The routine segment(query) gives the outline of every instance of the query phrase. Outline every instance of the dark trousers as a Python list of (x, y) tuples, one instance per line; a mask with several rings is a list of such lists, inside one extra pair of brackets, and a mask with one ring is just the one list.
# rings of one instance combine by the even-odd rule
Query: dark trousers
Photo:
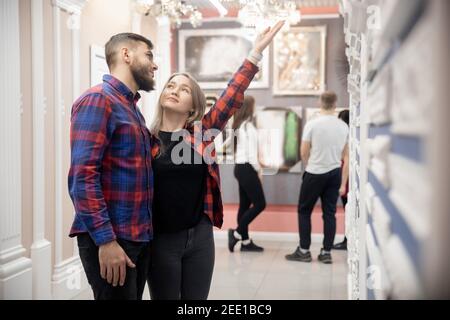
[(206, 300), (209, 293), (213, 272), (215, 257), (215, 252), (213, 232), (213, 227), (209, 218), (205, 215), (196, 227), (174, 233), (155, 234), (152, 243), (152, 256), (148, 276), (148, 280), (151, 298), (153, 300)]
[[(348, 197), (347, 195), (345, 196), (341, 196), (341, 200), (343, 204), (344, 210), (345, 211), (347, 203), (348, 203)], [(344, 242), (348, 241), (347, 240), (346, 235), (344, 238)]]
[(323, 248), (329, 252), (332, 248), (336, 232), (336, 208), (339, 195), (339, 190), (341, 182), (341, 169), (337, 169), (324, 174), (316, 175), (305, 172), (300, 193), (298, 209), (299, 219), (300, 243), (300, 247), (305, 250), (309, 250), (311, 243), (311, 214), (318, 199), (320, 198), (323, 210), (324, 234)]
[(114, 287), (101, 277), (99, 263), (98, 248), (89, 235), (90, 234), (82, 234), (77, 237), (80, 258), (89, 283), (93, 291), (95, 300), (141, 300), (145, 286), (150, 257), (150, 246), (148, 242), (134, 242), (120, 239), (116, 240), (128, 256), (136, 266), (136, 268), (126, 268), (126, 276), (124, 285)]
[(248, 229), (249, 225), (266, 207), (266, 203), (262, 185), (257, 173), (251, 164), (248, 163), (244, 164), (235, 164), (234, 173), (239, 185), (239, 209), (237, 218), (238, 226), (236, 230), (241, 235), (243, 240), (249, 239)]
[(346, 196), (341, 196), (341, 200), (345, 211), (345, 208), (348, 202), (348, 197)]

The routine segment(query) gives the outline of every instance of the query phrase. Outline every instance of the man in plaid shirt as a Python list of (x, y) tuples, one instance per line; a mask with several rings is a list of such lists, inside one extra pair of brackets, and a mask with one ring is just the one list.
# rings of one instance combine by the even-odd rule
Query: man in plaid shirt
[(142, 115), (136, 105), (140, 97), (138, 90), (151, 91), (154, 85), (153, 76), (158, 67), (153, 61), (152, 42), (138, 34), (124, 33), (113, 36), (107, 43), (105, 49), (107, 63), (111, 74), (103, 76), (103, 83), (88, 90), (73, 104), (71, 122), (71, 164), (68, 182), (70, 195), (74, 204), (76, 213), (70, 236), (77, 236), (81, 260), (89, 282), (93, 290), (95, 299), (141, 299), (149, 266), (149, 242), (152, 236), (151, 209), (153, 193), (153, 176), (151, 168), (150, 135)]

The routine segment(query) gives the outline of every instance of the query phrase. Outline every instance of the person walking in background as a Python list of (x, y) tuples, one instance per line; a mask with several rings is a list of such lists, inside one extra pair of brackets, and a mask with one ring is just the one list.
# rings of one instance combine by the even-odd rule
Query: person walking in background
[(233, 129), (236, 135), (235, 158), (235, 164), (234, 173), (239, 185), (239, 208), (237, 218), (237, 229), (228, 229), (228, 243), (229, 251), (233, 252), (236, 244), (241, 240), (241, 251), (248, 252), (263, 252), (263, 248), (254, 244), (253, 240), (249, 238), (248, 228), (250, 223), (265, 209), (266, 203), (261, 181), (260, 166), (258, 160), (258, 140), (256, 127), (252, 123), (255, 105), (255, 99), (251, 96), (245, 96), (243, 107), (234, 115)]
[[(342, 163), (342, 183), (339, 192), (344, 209), (345, 212), (348, 199), (349, 183), (349, 166), (348, 159), (343, 158)], [(349, 127), (349, 110), (344, 110), (339, 113), (338, 118), (345, 122)], [(347, 239), (345, 236), (343, 242), (334, 245), (333, 248), (335, 250), (347, 250)], [(345, 187), (342, 186), (345, 184)]]
[(298, 209), (298, 216), (300, 239), (300, 245), (293, 254), (286, 255), (286, 259), (291, 261), (312, 262), (312, 257), (310, 252), (311, 238), (311, 215), (317, 200), (321, 198), (324, 226), (324, 236), (323, 247), (317, 259), (326, 264), (332, 264), (331, 252), (336, 231), (336, 208), (340, 188), (345, 186), (346, 182), (342, 181), (341, 166), (342, 159), (348, 159), (348, 142), (349, 130), (347, 125), (335, 116), (337, 97), (334, 92), (324, 92), (320, 98), (320, 109), (321, 115), (316, 119), (312, 120), (306, 124), (302, 140), (301, 151), (302, 159), (306, 167), (300, 193)]
[(151, 298), (155, 300), (204, 300), (208, 297), (214, 267), (215, 257), (213, 226), (221, 228), (223, 221), (223, 210), (220, 186), (219, 166), (215, 161), (214, 136), (223, 130), (227, 122), (242, 105), (245, 91), (258, 71), (257, 63), (262, 59), (262, 53), (285, 23), (280, 21), (272, 28), (267, 29), (257, 37), (253, 49), (230, 81), (227, 87), (210, 111), (205, 115), (206, 101), (205, 96), (195, 79), (184, 73), (176, 73), (170, 77), (161, 93), (154, 122), (151, 127), (152, 139), (152, 160), (155, 188), (153, 203), (154, 233), (151, 250), (151, 262), (148, 274), (148, 281)]

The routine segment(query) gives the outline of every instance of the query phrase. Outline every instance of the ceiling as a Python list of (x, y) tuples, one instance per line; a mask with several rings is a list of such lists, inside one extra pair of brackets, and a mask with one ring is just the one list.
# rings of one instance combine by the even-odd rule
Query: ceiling
[[(338, 0), (295, 0), (295, 1), (299, 7), (333, 7), (338, 6)], [(191, 0), (193, 1), (188, 1), (189, 3), (194, 5), (198, 7), (198, 9), (203, 10), (215, 9), (214, 8), (214, 7), (210, 2), (209, 0)], [(224, 6), (228, 9), (233, 6), (236, 7), (239, 1), (235, 1), (230, 4), (224, 4)]]

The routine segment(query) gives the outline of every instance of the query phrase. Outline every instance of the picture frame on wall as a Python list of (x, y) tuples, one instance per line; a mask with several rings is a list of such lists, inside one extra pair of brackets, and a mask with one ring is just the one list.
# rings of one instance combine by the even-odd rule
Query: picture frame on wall
[(267, 107), (259, 108), (255, 115), (256, 125), (258, 132), (258, 160), (263, 170), (276, 172), (297, 173), (301, 173), (301, 161), (300, 148), (302, 132), (302, 118), (303, 108), (300, 106), (292, 106), (290, 107)]
[(277, 96), (283, 96), (287, 95), (302, 96), (306, 95), (315, 96), (322, 94), (325, 90), (326, 86), (326, 42), (327, 30), (326, 26), (316, 26), (314, 27), (292, 27), (287, 31), (281, 31), (274, 40), (273, 79), (273, 94)]
[[(229, 28), (227, 29), (210, 29), (180, 30), (178, 34), (178, 41), (179, 55), (178, 59), (180, 72), (187, 72), (193, 76), (198, 82), (202, 89), (225, 89), (229, 81), (253, 48), (254, 39), (250, 34), (243, 29), (235, 28)], [(269, 52), (265, 52), (259, 71), (250, 85), (250, 89), (269, 88)]]

